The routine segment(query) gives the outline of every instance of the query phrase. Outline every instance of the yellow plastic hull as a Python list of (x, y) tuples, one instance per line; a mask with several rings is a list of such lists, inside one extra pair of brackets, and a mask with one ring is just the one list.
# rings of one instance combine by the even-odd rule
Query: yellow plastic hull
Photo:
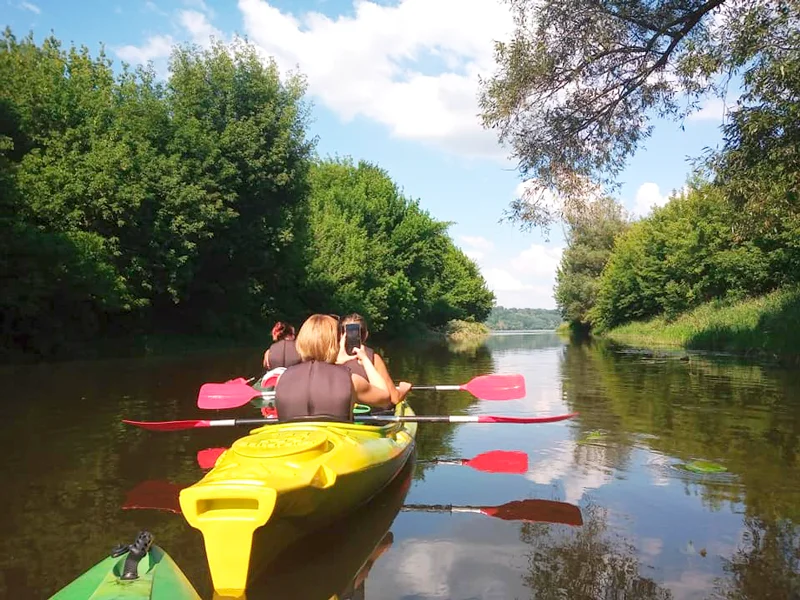
[[(382, 426), (373, 426), (342, 423), (307, 422), (267, 425), (234, 442), (229, 450), (220, 456), (214, 468), (199, 482), (181, 491), (180, 498), (181, 509), (188, 523), (202, 532), (214, 588), (218, 593), (234, 597), (242, 594), (246, 587), (251, 563), (270, 559), (261, 549), (273, 550), (284, 544), (253, 544), (254, 532), (269, 523), (264, 533), (274, 534), (286, 543), (365, 503), (387, 485), (402, 468), (413, 450), (417, 424), (394, 423)], [(396, 414), (414, 415), (405, 402), (397, 406)]]

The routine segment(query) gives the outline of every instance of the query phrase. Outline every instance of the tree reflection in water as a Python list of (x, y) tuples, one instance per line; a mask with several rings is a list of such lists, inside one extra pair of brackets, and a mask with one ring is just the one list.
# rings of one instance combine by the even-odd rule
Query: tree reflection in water
[(768, 521), (755, 517), (745, 517), (745, 527), (739, 547), (730, 559), (723, 559), (723, 568), (727, 577), (718, 579), (715, 586), (714, 597), (732, 600), (800, 600), (800, 531), (788, 520)]
[(529, 571), (523, 578), (525, 584), (531, 591), (531, 597), (540, 600), (554, 599), (585, 600), (625, 599), (630, 600), (668, 600), (673, 598), (672, 593), (652, 580), (641, 576), (635, 548), (621, 536), (608, 531), (607, 510), (592, 503), (582, 508), (584, 522), (581, 528), (556, 527), (544, 524), (523, 524), (521, 530), (521, 540), (533, 547), (528, 555)]

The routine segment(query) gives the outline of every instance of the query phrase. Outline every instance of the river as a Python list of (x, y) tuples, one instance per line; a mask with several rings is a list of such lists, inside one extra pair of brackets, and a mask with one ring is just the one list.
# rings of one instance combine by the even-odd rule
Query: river
[[(423, 384), (463, 383), (480, 373), (523, 373), (528, 389), (524, 400), (480, 402), (464, 392), (415, 392), (409, 397), (418, 414), (463, 414), (542, 415), (578, 411), (577, 418), (557, 423), (532, 425), (422, 424), (419, 429), (416, 463), (399, 483), (354, 516), (309, 539), (272, 565), (247, 598), (346, 599), (587, 599), (800, 598), (800, 373), (723, 357), (627, 350), (604, 343), (570, 344), (552, 333), (494, 334), (479, 348), (441, 346), (381, 348), (395, 378)], [(224, 428), (157, 433), (125, 426), (120, 419), (165, 420), (199, 417), (202, 413), (195, 405), (199, 384), (258, 372), (259, 348), (181, 356), (0, 367), (4, 398), (0, 406), (0, 447), (6, 460), (0, 518), (0, 598), (46, 598), (101, 558), (117, 543), (131, 541), (140, 529), (148, 529), (177, 562), (204, 598), (212, 595), (200, 534), (175, 513), (156, 510), (122, 510), (128, 493), (146, 480), (186, 486), (203, 475), (195, 460), (199, 449), (229, 445), (236, 432)], [(560, 517), (545, 507), (529, 522), (476, 513), (412, 510), (412, 505), (500, 506), (525, 498), (554, 501), (578, 507), (582, 524), (557, 523)], [(526, 452), (529, 466), (524, 474), (482, 472), (466, 466), (431, 463), (436, 458), (471, 458), (494, 449)], [(246, 406), (225, 416), (254, 416)]]

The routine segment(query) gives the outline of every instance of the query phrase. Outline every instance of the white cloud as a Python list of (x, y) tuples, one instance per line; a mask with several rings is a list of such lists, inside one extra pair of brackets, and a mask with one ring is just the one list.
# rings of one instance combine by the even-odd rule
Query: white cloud
[(188, 7), (196, 9), (203, 12), (207, 14), (213, 18), (215, 14), (213, 10), (202, 0), (183, 0), (183, 4)]
[(535, 204), (544, 208), (551, 214), (555, 215), (559, 214), (562, 208), (563, 204), (560, 198), (550, 190), (547, 189), (541, 190), (537, 188), (535, 179), (529, 179), (521, 182), (516, 186), (514, 193), (514, 197), (525, 201), (530, 204)]
[(143, 46), (127, 45), (116, 49), (116, 53), (121, 59), (133, 64), (144, 64), (151, 60), (155, 60), (169, 56), (171, 52), (172, 46), (175, 43), (172, 37), (168, 35), (159, 35), (148, 38)]
[(145, 2), (144, 7), (146, 10), (163, 16), (167, 16), (166, 12), (160, 9), (156, 3), (149, 0)]
[(549, 247), (539, 244), (534, 243), (527, 249), (523, 251), (511, 261), (511, 265), (516, 273), (550, 278), (554, 279), (556, 271), (561, 260), (563, 248), (559, 247)]
[(638, 188), (635, 199), (635, 204), (633, 210), (634, 214), (640, 216), (644, 216), (648, 215), (653, 207), (658, 206), (663, 206), (669, 201), (669, 195), (662, 195), (657, 184), (650, 182), (646, 182)]
[(699, 110), (691, 114), (687, 118), (688, 121), (702, 121), (707, 120), (721, 122), (725, 115), (727, 109), (725, 101), (718, 97), (714, 97), (705, 99)]
[(34, 4), (29, 2), (24, 1), (19, 4), (19, 8), (32, 12), (36, 14), (41, 14), (41, 10), (38, 6)]
[[(434, 599), (478, 597), (488, 599), (521, 597), (525, 590), (521, 578), (514, 575), (526, 564), (525, 547), (518, 541), (518, 533), (514, 532), (509, 543), (471, 540), (466, 544), (445, 540), (411, 538), (402, 540), (392, 550), (398, 552), (395, 560), (376, 563), (376, 567), (387, 572), (373, 577), (380, 581), (386, 597), (421, 597)], [(517, 528), (509, 526), (509, 533)]]
[(544, 453), (546, 457), (534, 461), (525, 477), (532, 482), (543, 485), (548, 485), (554, 482), (559, 482), (563, 488), (564, 492), (563, 501), (577, 505), (587, 491), (600, 488), (613, 480), (613, 475), (610, 470), (603, 467), (609, 462), (606, 456), (606, 448), (599, 446), (580, 446), (575, 442), (570, 440), (557, 445)]
[(468, 246), (485, 252), (490, 251), (494, 248), (494, 244), (492, 241), (480, 236), (475, 236), (461, 235), (458, 239)]
[(521, 291), (534, 289), (533, 285), (524, 283), (506, 270), (498, 268), (488, 268), (483, 271), (484, 278), (487, 280), (487, 283), (492, 290), (497, 292), (508, 291)]
[(506, 307), (518, 307), (555, 308), (552, 282), (536, 282), (526, 281), (505, 269), (496, 267), (480, 269), (487, 282), (487, 286), (495, 293), (497, 304)]
[[(489, 75), (494, 70), (493, 39), (506, 39), (514, 26), (509, 9), (495, 0), (472, 0), (467, 11), (462, 0), (403, 0), (389, 7), (364, 0), (354, 2), (354, 15), (331, 18), (317, 12), (307, 12), (300, 16), (284, 13), (264, 0), (239, 0), (246, 35), (285, 70), (297, 67), (308, 77), (310, 92), (347, 122), (360, 115), (385, 125), (395, 137), (431, 143), (462, 155), (499, 158), (503, 153), (493, 132), (483, 130), (478, 119), (477, 80), (479, 74)], [(428, 69), (433, 57), (443, 63), (435, 74)]]
[(179, 17), (179, 22), (189, 33), (193, 42), (203, 47), (210, 47), (211, 38), (213, 37), (221, 41), (224, 37), (222, 32), (213, 26), (208, 20), (205, 14), (191, 10), (185, 10), (180, 12)]

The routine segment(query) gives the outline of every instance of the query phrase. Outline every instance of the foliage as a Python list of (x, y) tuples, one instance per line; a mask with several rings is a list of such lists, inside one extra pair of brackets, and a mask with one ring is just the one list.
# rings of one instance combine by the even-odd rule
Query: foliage
[(653, 346), (662, 345), (672, 345), (686, 348), (740, 353), (754, 356), (775, 357), (791, 362), (800, 359), (800, 349), (797, 343), (797, 333), (800, 329), (800, 288), (790, 287), (766, 295), (729, 304), (718, 301), (712, 301), (682, 315), (670, 323), (663, 317), (657, 317), (649, 321), (628, 323), (604, 332), (604, 336), (628, 344)]
[(668, 319), (712, 299), (737, 299), (766, 292), (796, 280), (800, 272), (783, 267), (798, 260), (797, 252), (781, 244), (780, 240), (797, 236), (800, 232), (792, 221), (779, 224), (767, 235), (755, 237), (746, 234), (747, 226), (729, 203), (725, 202), (718, 188), (696, 181), (691, 184), (687, 194), (673, 199), (665, 206), (657, 209), (647, 218), (633, 225), (618, 241), (602, 275), (596, 305), (591, 314), (593, 321), (601, 329), (615, 326), (628, 321), (652, 317), (663, 313)]
[(525, 308), (507, 308), (499, 306), (493, 308), (485, 323), (492, 330), (554, 330), (561, 322), (561, 316), (558, 310), (553, 309)]
[(567, 217), (566, 246), (556, 275), (555, 298), (562, 315), (571, 325), (573, 329), (589, 328), (590, 323), (589, 313), (595, 304), (600, 277), (614, 246), (615, 241), (628, 227), (627, 215), (621, 205), (610, 198), (605, 197), (589, 204), (585, 210)]
[(310, 238), (309, 245), (308, 287), (314, 304), (327, 303), (330, 309), (341, 314), (356, 311), (367, 316), (373, 330), (397, 334), (418, 321), (434, 327), (442, 326), (452, 319), (484, 320), (495, 300), (474, 263), (457, 248), (447, 234), (448, 223), (436, 221), (414, 201), (405, 198), (386, 172), (374, 165), (362, 161), (356, 165), (344, 158), (315, 163), (310, 176), (309, 217)]
[[(732, 111), (734, 125), (727, 131), (728, 146), (724, 152), (748, 147), (755, 151), (764, 142), (774, 152), (742, 158), (748, 169), (754, 160), (766, 167), (777, 154), (796, 162), (797, 115), (785, 108), (796, 103), (796, 95), (786, 94), (797, 78), (799, 4), (792, 0), (678, 0), (653, 2), (649, 0), (509, 0), (517, 24), (511, 40), (496, 44), (497, 73), (482, 83), (481, 107), (484, 126), (498, 131), (500, 141), (508, 143), (523, 175), (533, 178), (536, 186), (561, 192), (568, 205), (579, 205), (596, 186), (612, 185), (628, 159), (651, 133), (650, 119), (657, 115), (681, 119), (699, 108), (699, 100), (709, 92), (723, 95), (731, 77), (742, 73), (747, 107)], [(512, 216), (534, 225), (545, 225), (557, 217), (543, 202), (522, 199), (512, 204)], [(739, 171), (739, 183), (747, 181), (748, 173)], [(736, 159), (726, 171), (736, 173)], [(788, 131), (773, 125), (786, 124)]]
[(93, 58), (85, 47), (65, 50), (52, 35), (37, 46), (31, 35), (19, 41), (7, 28), (0, 42), (0, 274), (0, 353), (12, 350), (48, 355), (69, 352), (93, 338), (138, 334), (204, 334), (237, 337), (258, 332), (273, 318), (298, 321), (310, 312), (361, 310), (381, 329), (398, 331), (413, 320), (436, 326), (455, 318), (485, 318), (494, 301), (475, 265), (454, 246), (442, 224), (402, 196), (387, 175), (375, 167), (319, 166), (310, 178), (315, 139), (308, 137), (304, 79), (298, 75), (281, 76), (274, 62), (262, 60), (253, 46), (241, 41), (202, 49), (191, 45), (173, 48), (168, 81), (158, 82), (152, 67), (131, 69), (126, 64), (116, 76), (104, 52)]

